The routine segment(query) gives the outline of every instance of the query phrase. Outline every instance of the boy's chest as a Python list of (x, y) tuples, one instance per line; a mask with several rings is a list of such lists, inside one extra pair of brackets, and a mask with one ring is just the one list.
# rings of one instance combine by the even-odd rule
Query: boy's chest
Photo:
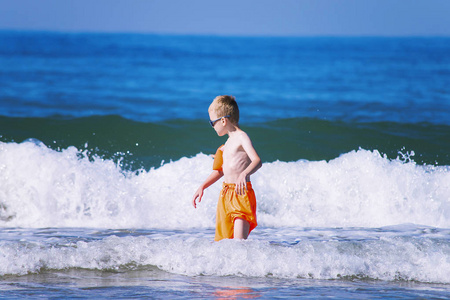
[(224, 163), (237, 160), (240, 160), (246, 157), (246, 154), (242, 146), (238, 143), (227, 141), (223, 149), (223, 157)]

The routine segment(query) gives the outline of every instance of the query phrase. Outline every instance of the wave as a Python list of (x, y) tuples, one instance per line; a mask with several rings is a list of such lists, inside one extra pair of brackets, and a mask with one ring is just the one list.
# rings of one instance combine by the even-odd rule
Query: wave
[[(48, 148), (37, 140), (20, 143), (0, 143), (0, 226), (36, 228), (51, 227), (136, 228), (160, 228), (175, 229), (198, 228), (214, 228), (215, 209), (221, 184), (215, 184), (206, 190), (202, 203), (195, 210), (191, 205), (191, 198), (196, 189), (210, 172), (213, 158), (203, 153), (162, 164), (160, 167), (133, 171), (121, 167), (120, 162), (95, 156), (87, 156), (86, 151), (71, 147), (58, 151)], [(417, 165), (406, 153), (404, 158), (390, 159), (376, 151), (360, 149), (344, 154), (330, 161), (314, 161), (302, 160), (291, 162), (278, 161), (267, 163), (251, 178), (258, 200), (258, 222), (261, 227), (376, 227), (408, 223), (444, 228), (450, 228), (450, 166)]]
[(450, 247), (449, 243), (442, 243), (437, 240), (426, 238), (422, 239), (389, 237), (368, 241), (339, 241), (335, 240), (321, 241), (303, 240), (292, 245), (275, 243), (261, 240), (249, 240), (245, 241), (225, 240), (214, 244), (208, 238), (184, 238), (180, 237), (160, 238), (145, 236), (119, 236), (113, 235), (100, 240), (76, 240), (58, 244), (32, 241), (19, 243), (0, 241), (0, 275), (12, 274), (21, 275), (52, 270), (80, 269), (120, 272), (131, 270), (151, 270), (155, 268), (172, 273), (194, 276), (200, 275), (291, 278), (336, 279), (370, 279), (391, 281), (402, 280), (411, 280), (430, 283), (450, 283), (450, 266), (447, 257)]
[[(161, 161), (177, 160), (186, 156), (190, 157), (200, 153), (215, 153), (216, 148), (225, 141), (218, 137), (205, 120), (173, 120), (157, 123), (147, 123), (130, 120), (117, 116), (96, 116), (72, 119), (50, 118), (17, 118), (0, 116), (1, 142), (21, 142), (30, 138), (38, 139), (54, 150), (66, 149), (72, 146), (86, 151), (87, 156), (98, 156), (116, 161), (121, 160), (123, 167), (136, 170), (143, 168), (147, 169), (160, 166)], [(414, 160), (419, 164), (450, 165), (450, 155), (447, 150), (450, 146), (450, 126), (424, 123), (408, 124), (389, 122), (368, 123), (332, 121), (304, 118), (293, 118), (246, 124), (242, 123), (242, 128), (247, 131), (264, 162), (283, 161), (296, 161), (300, 159), (306, 159), (311, 161), (332, 160), (345, 153), (361, 148), (369, 150), (376, 150), (392, 159), (396, 159), (400, 152), (415, 152)]]

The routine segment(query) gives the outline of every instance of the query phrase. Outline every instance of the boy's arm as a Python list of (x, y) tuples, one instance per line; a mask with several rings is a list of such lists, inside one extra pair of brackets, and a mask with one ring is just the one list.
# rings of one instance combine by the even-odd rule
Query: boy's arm
[(192, 199), (192, 203), (195, 209), (197, 204), (196, 201), (198, 197), (198, 203), (200, 203), (202, 198), (204, 189), (208, 188), (210, 186), (218, 180), (223, 176), (223, 172), (218, 170), (213, 170), (213, 172), (209, 175), (205, 181), (198, 189), (195, 193)]
[(256, 172), (262, 165), (261, 160), (259, 156), (254, 148), (250, 139), (246, 133), (241, 136), (241, 145), (251, 161), (251, 162), (244, 171), (240, 174), (236, 183), (236, 192), (240, 195), (245, 194), (246, 184), (248, 176)]

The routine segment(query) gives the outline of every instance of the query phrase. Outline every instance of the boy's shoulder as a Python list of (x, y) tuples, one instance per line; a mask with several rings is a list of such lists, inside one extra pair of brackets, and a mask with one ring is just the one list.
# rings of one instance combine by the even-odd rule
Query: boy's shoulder
[(249, 141), (251, 140), (249, 136), (246, 132), (241, 130), (239, 134), (239, 139), (240, 137), (241, 141)]
[(240, 132), (237, 132), (232, 136), (229, 137), (225, 145), (229, 148), (244, 148), (248, 145), (252, 145), (252, 142), (250, 138), (247, 133), (241, 130), (238, 131)]
[(240, 131), (236, 132), (233, 136), (230, 136), (228, 140), (235, 141), (237, 141), (236, 142), (250, 139), (247, 133), (240, 129), (238, 130)]

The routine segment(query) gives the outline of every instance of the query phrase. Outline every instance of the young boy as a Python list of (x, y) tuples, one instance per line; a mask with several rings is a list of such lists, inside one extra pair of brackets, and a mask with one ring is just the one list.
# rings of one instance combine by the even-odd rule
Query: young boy
[(224, 176), (224, 181), (217, 208), (216, 223), (215, 241), (234, 238), (239, 239), (246, 239), (252, 230), (257, 226), (256, 211), (256, 198), (250, 182), (250, 175), (257, 171), (261, 166), (261, 160), (254, 148), (250, 139), (246, 133), (239, 128), (239, 111), (238, 106), (233, 96), (218, 96), (213, 101), (208, 110), (211, 125), (219, 136), (224, 136), (226, 133), (229, 136), (225, 144), (218, 148), (214, 160), (213, 171), (195, 193), (192, 200), (193, 206), (196, 207), (196, 201), (201, 202), (204, 190)]

